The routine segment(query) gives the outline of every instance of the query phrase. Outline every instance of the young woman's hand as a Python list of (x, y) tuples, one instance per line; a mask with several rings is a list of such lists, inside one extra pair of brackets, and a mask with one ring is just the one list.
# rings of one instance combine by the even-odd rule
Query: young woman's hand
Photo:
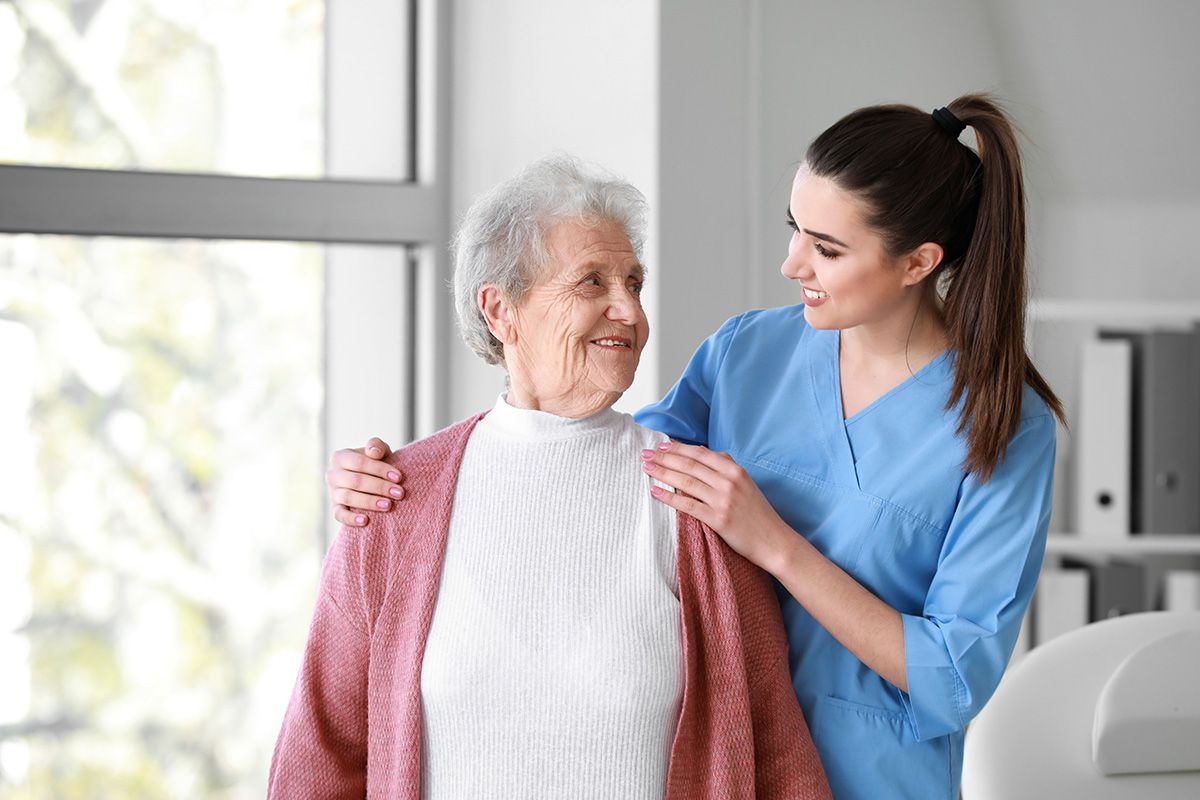
[(733, 550), (765, 570), (772, 572), (788, 540), (784, 534), (790, 530), (759, 490), (751, 477), (728, 454), (714, 452), (705, 447), (665, 441), (655, 450), (642, 450), (643, 468), (647, 474), (676, 490), (674, 494), (656, 486), (650, 490), (657, 499), (701, 521), (718, 533)]
[(343, 524), (356, 527), (364, 526), (369, 522), (368, 511), (390, 511), (393, 501), (404, 498), (403, 472), (384, 461), (391, 454), (390, 447), (380, 438), (372, 438), (364, 448), (341, 449), (334, 452), (325, 478), (334, 507), (334, 517)]

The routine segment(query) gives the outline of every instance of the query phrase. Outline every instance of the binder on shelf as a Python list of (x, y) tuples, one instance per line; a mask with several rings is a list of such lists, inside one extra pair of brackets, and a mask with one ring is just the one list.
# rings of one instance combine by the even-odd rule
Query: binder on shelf
[(1089, 571), (1081, 569), (1063, 569), (1051, 567), (1044, 570), (1040, 576), (1036, 590), (1033, 634), (1037, 645), (1041, 645), (1059, 635), (1088, 624), (1089, 600)]
[(1163, 599), (1163, 608), (1167, 611), (1200, 611), (1200, 571), (1192, 570), (1169, 570), (1164, 574)]
[(1125, 338), (1086, 340), (1082, 345), (1079, 408), (1075, 440), (1075, 457), (1074, 528), (1080, 535), (1113, 538), (1127, 536), (1131, 531), (1131, 448), (1133, 343)]
[(1088, 621), (1094, 622), (1148, 610), (1146, 602), (1146, 569), (1141, 564), (1118, 560), (1103, 562), (1089, 562), (1064, 559), (1063, 566), (1069, 569), (1079, 569), (1087, 572), (1089, 576), (1088, 601)]
[(1167, 534), (1200, 532), (1200, 372), (1196, 369), (1200, 361), (1200, 336), (1190, 331), (1149, 331), (1137, 333), (1101, 331), (1102, 341), (1127, 341), (1131, 347), (1131, 374), (1134, 387), (1131, 406), (1133, 420), (1130, 452), (1131, 458), (1130, 481), (1131, 530), (1135, 533)]

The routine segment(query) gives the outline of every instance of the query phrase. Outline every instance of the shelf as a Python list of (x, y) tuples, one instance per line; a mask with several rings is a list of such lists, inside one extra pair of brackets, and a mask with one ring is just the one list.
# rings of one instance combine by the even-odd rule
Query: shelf
[(1047, 554), (1063, 554), (1067, 555), (1084, 554), (1151, 555), (1200, 555), (1200, 534), (1157, 535), (1149, 534), (1108, 539), (1097, 537), (1081, 537), (1075, 534), (1052, 533), (1048, 536), (1046, 550)]
[(1124, 301), (1040, 298), (1030, 300), (1027, 310), (1027, 317), (1034, 322), (1069, 321), (1089, 322), (1093, 321), (1107, 325), (1120, 324), (1165, 324), (1189, 327), (1192, 322), (1200, 319), (1200, 303), (1171, 301)]

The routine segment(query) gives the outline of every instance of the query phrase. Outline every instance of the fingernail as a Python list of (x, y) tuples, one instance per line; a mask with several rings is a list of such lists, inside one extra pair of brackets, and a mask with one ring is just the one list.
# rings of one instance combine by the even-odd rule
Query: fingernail
[(355, 522), (360, 525), (366, 524), (366, 517), (362, 515), (357, 515), (355, 518)]
[(661, 451), (665, 451), (669, 450), (671, 446), (671, 442), (664, 442), (657, 445), (657, 449)]
[(651, 494), (657, 497), (664, 495), (664, 490), (656, 485), (651, 488)]
[(388, 479), (394, 482), (399, 482), (401, 476), (396, 472), (390, 470), (387, 474)]
[(644, 449), (640, 451), (640, 453), (642, 458), (647, 460), (652, 458), (657, 454), (652, 450)]
[(646, 461), (643, 464), (643, 468), (645, 472), (652, 472), (656, 466), (652, 463), (654, 462)]
[(377, 507), (381, 509), (386, 510), (390, 507), (390, 501), (385, 499), (381, 499), (376, 502)]
[(392, 487), (389, 491), (390, 495), (398, 499), (401, 498), (402, 494), (401, 490), (397, 487)]
[(373, 453), (380, 453), (382, 452), (380, 448), (373, 446), (372, 446), (368, 448), (368, 452)]

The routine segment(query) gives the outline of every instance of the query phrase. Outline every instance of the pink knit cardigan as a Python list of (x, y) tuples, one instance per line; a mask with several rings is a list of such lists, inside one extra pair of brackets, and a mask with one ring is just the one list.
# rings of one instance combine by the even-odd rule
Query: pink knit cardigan
[[(465, 446), (482, 413), (406, 447), (391, 458), (405, 472), (406, 498), (389, 514), (375, 514), (366, 528), (343, 527), (327, 556), (303, 661), (276, 745), (269, 775), (267, 798), (399, 798), (419, 800), (422, 757), (420, 672), (436, 599), (457, 476)], [(677, 572), (681, 612), (685, 677), (681, 712), (671, 751), (666, 792), (668, 800), (705, 800), (709, 798), (831, 798), (829, 787), (790, 682), (786, 640), (777, 599), (765, 574), (729, 549), (718, 536), (693, 518), (679, 514)]]

